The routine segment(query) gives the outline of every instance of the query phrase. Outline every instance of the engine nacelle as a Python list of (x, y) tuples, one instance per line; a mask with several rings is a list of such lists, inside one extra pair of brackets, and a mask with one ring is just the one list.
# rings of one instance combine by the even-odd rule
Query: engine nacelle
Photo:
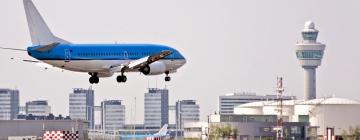
[(149, 65), (144, 67), (145, 68), (140, 69), (141, 72), (145, 75), (157, 75), (165, 73), (166, 69), (166, 65), (162, 62), (157, 61), (155, 62), (154, 62)]

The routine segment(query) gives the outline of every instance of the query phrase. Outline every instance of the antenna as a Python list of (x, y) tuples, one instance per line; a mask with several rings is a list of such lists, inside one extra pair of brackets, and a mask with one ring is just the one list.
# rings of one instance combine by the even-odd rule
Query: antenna
[(278, 103), (277, 110), (279, 112), (277, 122), (277, 126), (273, 128), (276, 132), (277, 140), (283, 140), (283, 95), (282, 95), (284, 91), (283, 84), (283, 78), (281, 77), (277, 77), (277, 86), (276, 90), (277, 94), (277, 99)]

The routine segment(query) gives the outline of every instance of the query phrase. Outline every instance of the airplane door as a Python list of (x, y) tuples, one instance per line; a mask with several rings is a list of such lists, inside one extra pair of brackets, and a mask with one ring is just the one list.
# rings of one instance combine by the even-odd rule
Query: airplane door
[(128, 55), (127, 51), (124, 51), (123, 53), (124, 59), (128, 59)]
[(65, 62), (69, 62), (71, 58), (71, 50), (69, 49), (65, 49), (64, 51), (65, 55), (64, 53), (65, 61)]

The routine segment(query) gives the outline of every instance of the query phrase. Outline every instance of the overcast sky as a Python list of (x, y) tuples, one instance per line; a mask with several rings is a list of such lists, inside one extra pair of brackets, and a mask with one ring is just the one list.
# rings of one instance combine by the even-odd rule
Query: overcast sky
[[(300, 0), (296, 1), (282, 0), (145, 0), (109, 0), (105, 1), (87, 0), (34, 0), (35, 4), (53, 32), (58, 36), (75, 43), (152, 43), (169, 45), (179, 50), (187, 58), (187, 64), (172, 75), (172, 81), (168, 83), (163, 82), (164, 75), (147, 77), (138, 73), (128, 74), (128, 82), (124, 84), (118, 84), (115, 76), (100, 80), (100, 84), (91, 86), (95, 91), (95, 101), (98, 106), (103, 99), (120, 99), (125, 101), (127, 113), (126, 118), (130, 123), (130, 109), (134, 104), (134, 98), (137, 98), (136, 110), (137, 114), (136, 123), (143, 123), (143, 97), (148, 87), (168, 88), (170, 92), (170, 104), (174, 104), (177, 99), (196, 99), (200, 105), (201, 111), (201, 119), (205, 121), (206, 115), (218, 109), (218, 96), (235, 91), (246, 91), (255, 92), (260, 95), (269, 94), (274, 94), (277, 76), (283, 76), (287, 94), (303, 98), (303, 71), (298, 62), (295, 55), (295, 43), (301, 40), (301, 31), (306, 20), (314, 21), (317, 29), (320, 30), (318, 41), (326, 44), (325, 53), (322, 64), (317, 70), (317, 97), (334, 95), (338, 97), (345, 97), (355, 99), (360, 99), (360, 46), (358, 45), (360, 29), (360, 13), (359, 9), (360, 1), (315, 0)], [(89, 88), (88, 74), (84, 73), (64, 72), (48, 70), (46, 71), (33, 64), (11, 61), (9, 57), (30, 58), (26, 53), (0, 50), (0, 57), (1, 72), (0, 77), (0, 88), (16, 88), (20, 90), (20, 102), (22, 106), (28, 100), (47, 99), (52, 107), (52, 111), (56, 114), (68, 115), (68, 97), (73, 87)], [(0, 0), (0, 46), (25, 49), (31, 42), (24, 11), (22, 0)]]

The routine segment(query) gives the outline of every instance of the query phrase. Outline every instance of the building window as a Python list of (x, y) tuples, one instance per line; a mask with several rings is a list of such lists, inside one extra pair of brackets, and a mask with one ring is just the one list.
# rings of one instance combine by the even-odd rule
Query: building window
[(299, 126), (291, 126), (290, 130), (291, 128), (291, 134), (301, 134), (301, 130)]
[(309, 115), (299, 115), (298, 117), (298, 121), (301, 122), (309, 122)]

